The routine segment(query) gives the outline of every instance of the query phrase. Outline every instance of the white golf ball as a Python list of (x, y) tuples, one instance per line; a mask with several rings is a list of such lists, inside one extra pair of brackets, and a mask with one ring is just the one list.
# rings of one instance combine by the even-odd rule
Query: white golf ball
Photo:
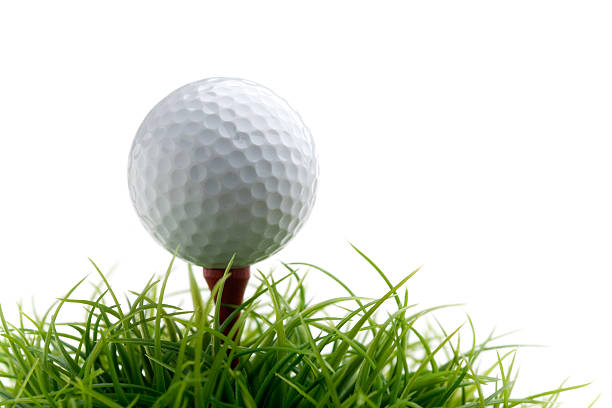
[(149, 112), (137, 132), (129, 155), (128, 182), (132, 202), (144, 226), (163, 247), (189, 262), (209, 268), (224, 268), (235, 253), (234, 267), (251, 265), (277, 252), (294, 236), (308, 218), (314, 203), (317, 185), (318, 167), (314, 144), (310, 133), (298, 114), (284, 100), (268, 89), (250, 81), (228, 78), (211, 78), (188, 84), (169, 94)]

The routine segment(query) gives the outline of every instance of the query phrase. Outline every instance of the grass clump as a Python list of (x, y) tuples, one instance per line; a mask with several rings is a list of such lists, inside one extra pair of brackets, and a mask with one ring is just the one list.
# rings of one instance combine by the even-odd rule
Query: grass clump
[[(77, 299), (74, 294), (81, 281), (41, 317), (32, 317), (21, 310), (19, 324), (10, 324), (0, 312), (0, 407), (398, 407), (553, 407), (561, 392), (578, 387), (561, 388), (525, 397), (515, 397), (512, 390), (516, 380), (514, 363), (515, 347), (493, 345), (496, 340), (492, 335), (479, 345), (474, 341), (462, 352), (460, 327), (448, 333), (443, 328), (420, 330), (418, 324), (433, 309), (416, 311), (403, 287), (416, 270), (394, 285), (382, 271), (359, 251), (390, 288), (382, 298), (373, 300), (357, 297), (347, 285), (323, 269), (307, 264), (284, 265), (284, 274), (279, 278), (259, 272), (252, 277), (258, 281), (254, 293), (240, 308), (241, 337), (240, 345), (233, 341), (233, 331), (225, 337), (212, 294), (204, 299), (190, 268), (190, 289), (194, 309), (185, 310), (163, 299), (172, 262), (162, 280), (151, 279), (141, 292), (131, 292), (126, 303), (121, 304), (105, 277), (94, 265), (103, 282), (91, 299)], [(347, 295), (317, 303), (308, 301), (302, 268), (326, 275), (342, 287)], [(59, 318), (62, 307), (68, 303), (82, 305), (86, 312), (83, 321), (62, 322)], [(226, 274), (212, 292), (222, 291)], [(393, 309), (380, 318), (382, 306)], [(475, 337), (472, 323), (468, 321), (469, 335)], [(480, 369), (481, 362), (487, 359), (492, 363)], [(240, 363), (232, 369), (232, 362), (238, 358)]]

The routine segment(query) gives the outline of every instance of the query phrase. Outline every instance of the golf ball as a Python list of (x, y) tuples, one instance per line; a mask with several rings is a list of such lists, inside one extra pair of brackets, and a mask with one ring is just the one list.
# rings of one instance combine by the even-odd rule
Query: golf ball
[(147, 115), (136, 133), (129, 156), (128, 183), (132, 202), (145, 228), (166, 249), (189, 262), (209, 268), (225, 268), (235, 253), (234, 267), (248, 266), (268, 257), (282, 248), (304, 224), (313, 206), (317, 186), (318, 166), (313, 139), (300, 117), (284, 100), (268, 89), (251, 81), (229, 78), (210, 78), (188, 84), (174, 91), (158, 103)]

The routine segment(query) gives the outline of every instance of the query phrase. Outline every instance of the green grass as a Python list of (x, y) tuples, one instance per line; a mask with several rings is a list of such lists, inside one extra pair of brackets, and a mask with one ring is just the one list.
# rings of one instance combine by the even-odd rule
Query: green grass
[[(75, 297), (80, 282), (42, 316), (31, 316), (21, 311), (18, 324), (7, 323), (0, 307), (0, 407), (399, 407), (556, 407), (559, 394), (582, 386), (560, 388), (524, 397), (516, 397), (512, 391), (516, 381), (515, 346), (496, 345), (498, 339), (491, 335), (479, 344), (470, 340), (466, 348), (461, 339), (476, 339), (472, 322), (449, 331), (421, 324), (431, 310), (419, 310), (409, 303), (405, 285), (415, 271), (394, 285), (375, 264), (358, 251), (389, 288), (380, 300), (357, 297), (347, 285), (323, 269), (307, 264), (284, 265), (281, 277), (255, 272), (250, 280), (256, 284), (254, 293), (242, 306), (240, 320), (243, 324), (240, 346), (231, 341), (232, 333), (225, 337), (218, 321), (218, 310), (207, 290), (204, 298), (190, 269), (190, 291), (193, 302), (192, 311), (165, 302), (164, 294), (172, 263), (163, 279), (152, 278), (140, 292), (130, 292), (127, 302), (121, 303), (101, 271), (93, 264), (103, 283), (88, 300)], [(304, 279), (315, 274), (317, 280), (337, 284), (343, 296), (316, 303), (308, 300)], [(67, 304), (81, 305), (85, 310), (84, 320), (76, 322), (60, 321), (62, 309)], [(237, 356), (241, 363), (233, 370), (230, 364)], [(221, 291), (225, 277), (214, 290)]]

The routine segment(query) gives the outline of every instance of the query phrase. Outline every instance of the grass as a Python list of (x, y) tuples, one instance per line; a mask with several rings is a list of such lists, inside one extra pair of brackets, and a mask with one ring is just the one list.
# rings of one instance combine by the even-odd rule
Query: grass
[[(554, 407), (561, 393), (582, 386), (564, 387), (524, 397), (516, 397), (512, 391), (517, 379), (515, 364), (516, 346), (495, 345), (498, 339), (491, 335), (478, 345), (474, 340), (465, 348), (460, 339), (475, 338), (472, 322), (448, 332), (442, 328), (420, 330), (421, 320), (435, 309), (419, 310), (409, 303), (405, 285), (416, 270), (394, 285), (370, 259), (357, 250), (387, 284), (388, 292), (378, 300), (357, 297), (347, 285), (325, 270), (309, 264), (283, 264), (283, 274), (277, 279), (271, 274), (253, 273), (257, 284), (254, 293), (241, 307), (241, 344), (233, 342), (233, 331), (226, 337), (218, 320), (218, 311), (209, 292), (204, 299), (190, 268), (190, 290), (194, 310), (186, 310), (165, 302), (164, 293), (173, 262), (161, 279), (152, 278), (140, 292), (130, 292), (127, 302), (121, 304), (106, 278), (94, 263), (102, 282), (90, 299), (75, 298), (75, 292), (81, 281), (42, 316), (30, 316), (21, 310), (18, 324), (9, 324), (0, 310), (0, 407), (398, 407)], [(307, 298), (303, 270), (324, 275), (319, 277), (339, 285), (345, 296), (314, 303)], [(80, 304), (85, 310), (84, 320), (76, 322), (62, 322), (59, 318), (65, 304)], [(213, 291), (222, 291), (226, 274)], [(239, 357), (239, 365), (233, 370), (230, 362)]]

